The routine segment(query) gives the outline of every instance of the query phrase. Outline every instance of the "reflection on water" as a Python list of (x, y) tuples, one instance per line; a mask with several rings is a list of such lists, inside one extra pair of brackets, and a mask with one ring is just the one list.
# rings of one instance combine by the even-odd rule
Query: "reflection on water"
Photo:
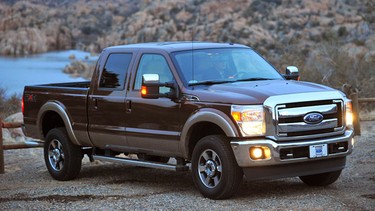
[(69, 51), (52, 52), (30, 56), (30, 57), (21, 58), (5, 57), (0, 57), (0, 87), (7, 89), (7, 95), (9, 96), (15, 93), (18, 94), (22, 94), (25, 85), (33, 85), (49, 83), (71, 82), (86, 81), (82, 78), (74, 78), (62, 72), (65, 66), (71, 63), (70, 62), (69, 55), (75, 55), (76, 60), (85, 60), (87, 57), (90, 62), (95, 62), (98, 56), (90, 56), (90, 53), (74, 50), (67, 50)]

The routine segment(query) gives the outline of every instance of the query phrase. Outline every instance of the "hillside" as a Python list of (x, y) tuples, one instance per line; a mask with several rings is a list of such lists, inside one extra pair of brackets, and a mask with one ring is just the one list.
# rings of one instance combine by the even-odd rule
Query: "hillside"
[(351, 87), (352, 92), (360, 92), (361, 97), (367, 97), (374, 93), (375, 75), (375, 3), (370, 0), (319, 0), (315, 1), (305, 0), (249, 0), (220, 1), (188, 0), (145, 0), (141, 1), (123, 0), (84, 0), (72, 1), (35, 0), (23, 1), (7, 0), (0, 3), (0, 54), (18, 56), (50, 51), (76, 48), (96, 53), (107, 46), (132, 43), (158, 41), (189, 40), (225, 42), (234, 42), (252, 46), (274, 64), (278, 70), (284, 70), (287, 65), (295, 65), (300, 68), (303, 80), (318, 82), (338, 88), (346, 84)]

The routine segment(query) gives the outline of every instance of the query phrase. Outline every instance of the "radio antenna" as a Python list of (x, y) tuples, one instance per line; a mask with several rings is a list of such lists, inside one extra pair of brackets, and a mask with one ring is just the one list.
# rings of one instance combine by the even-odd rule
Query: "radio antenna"
[[(199, 11), (198, 9), (198, 15), (197, 13), (195, 24), (192, 26), (191, 31), (191, 53), (192, 61), (191, 59), (192, 63), (192, 75), (191, 80), (195, 81), (195, 73), (194, 75), (195, 71), (194, 58), (194, 44), (195, 34), (195, 30), (198, 23), (199, 25), (199, 20), (200, 16)], [(194, 85), (192, 88), (194, 89)]]

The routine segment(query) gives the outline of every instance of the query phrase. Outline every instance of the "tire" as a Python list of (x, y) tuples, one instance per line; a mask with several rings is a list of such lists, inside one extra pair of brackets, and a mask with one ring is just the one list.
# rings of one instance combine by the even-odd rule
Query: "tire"
[(227, 137), (220, 135), (211, 135), (203, 138), (198, 142), (193, 151), (192, 158), (192, 174), (194, 182), (196, 186), (203, 196), (212, 199), (224, 199), (232, 197), (237, 191), (242, 182), (243, 174), (242, 170), (238, 165), (236, 161), (231, 147), (227, 138)]
[(73, 179), (77, 177), (80, 171), (82, 163), (82, 156), (81, 149), (79, 146), (72, 144), (68, 136), (65, 128), (54, 128), (47, 133), (46, 140), (44, 146), (44, 157), (47, 168), (50, 174), (53, 178), (57, 180), (64, 181)]
[(310, 186), (327, 186), (333, 183), (338, 179), (340, 175), (342, 170), (338, 170), (338, 171), (329, 172), (325, 173), (312, 175), (304, 176), (300, 176), (299, 178), (306, 184)]

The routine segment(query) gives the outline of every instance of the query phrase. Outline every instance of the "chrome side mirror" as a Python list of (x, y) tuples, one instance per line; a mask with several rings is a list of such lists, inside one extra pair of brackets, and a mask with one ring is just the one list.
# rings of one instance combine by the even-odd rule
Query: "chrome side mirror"
[(296, 80), (298, 81), (300, 79), (299, 72), (298, 68), (294, 66), (288, 66), (285, 71), (285, 74), (283, 76), (286, 78), (284, 79), (291, 80)]
[(160, 78), (158, 74), (143, 74), (142, 77), (142, 83), (159, 83), (159, 78)]
[[(170, 82), (160, 83), (160, 76), (157, 74), (144, 74), (143, 73), (142, 78), (141, 97), (144, 98), (153, 99), (157, 99), (161, 97), (165, 97), (169, 98), (174, 99), (178, 98), (177, 94), (178, 92), (176, 91), (178, 88), (176, 83), (172, 82)], [(164, 94), (159, 92), (159, 87), (166, 87), (171, 88), (172, 91)]]
[(159, 78), (160, 78), (158, 74), (143, 74), (142, 77), (141, 96), (144, 98), (156, 99), (160, 97), (159, 90), (160, 85), (159, 82)]

